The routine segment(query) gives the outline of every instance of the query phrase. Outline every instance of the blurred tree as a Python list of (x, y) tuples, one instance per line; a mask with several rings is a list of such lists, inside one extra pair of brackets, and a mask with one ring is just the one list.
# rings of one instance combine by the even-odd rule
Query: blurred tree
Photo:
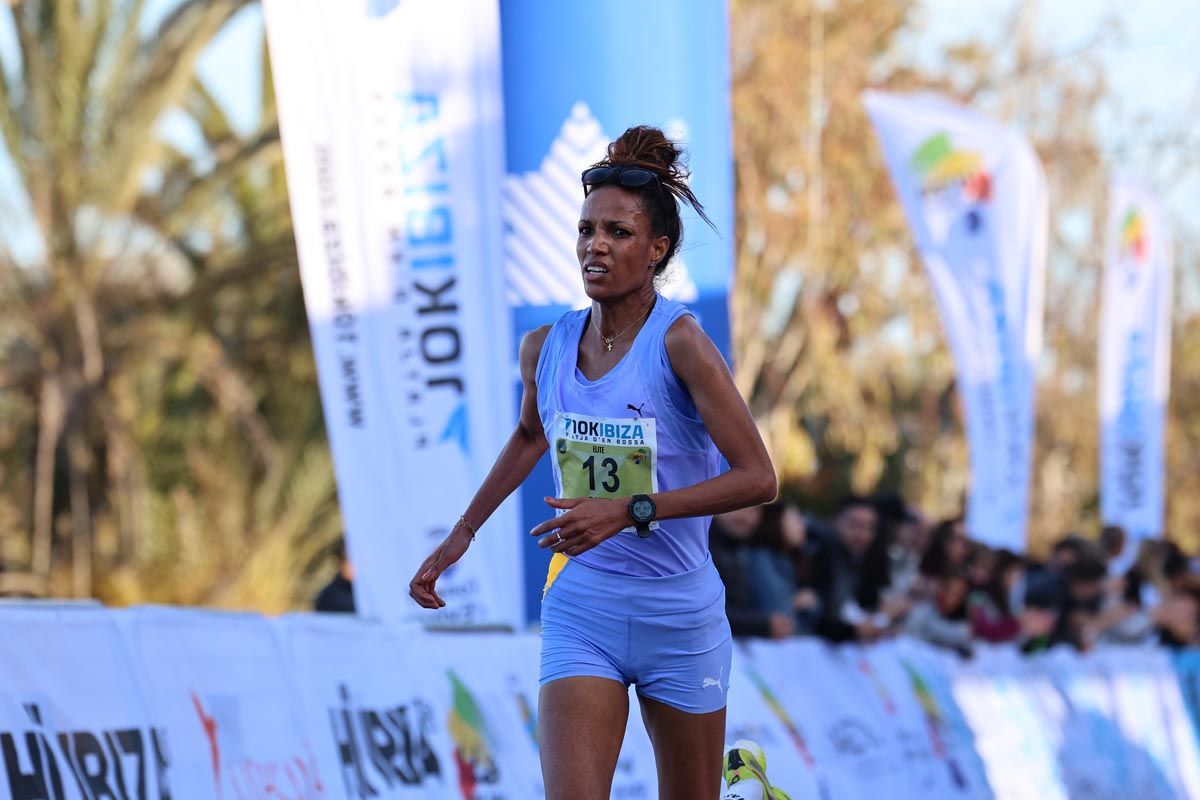
[(843, 492), (902, 482), (916, 497), (940, 511), (956, 507), (965, 489), (965, 451), (952, 399), (953, 367), (927, 285), (914, 256), (902, 216), (861, 103), (861, 91), (874, 85), (903, 90), (931, 83), (904, 64), (893, 53), (911, 20), (915, 3), (856, 0), (827, 5), (735, 0), (732, 18), (738, 253), (734, 314), (737, 383), (749, 400), (785, 480), (785, 490), (819, 509)]
[[(936, 515), (958, 514), (968, 485), (966, 450), (951, 358), (931, 295), (860, 100), (865, 87), (936, 91), (1024, 129), (1043, 160), (1052, 201), (1045, 323), (1045, 354), (1039, 380), (1030, 534), (1035, 551), (1068, 530), (1094, 534), (1098, 525), (1098, 439), (1096, 363), (1099, 286), (1109, 173), (1121, 166), (1122, 149), (1106, 151), (1097, 109), (1113, 101), (1097, 50), (1120, 32), (1107, 23), (1073, 53), (1053, 53), (1035, 36), (1037, 3), (1020, 3), (994, 44), (955, 42), (922, 70), (904, 49), (919, 21), (917, 3), (868, 0), (816, 3), (733, 0), (733, 92), (738, 202), (738, 258), (734, 307), (736, 376), (774, 453), (787, 493), (820, 510), (842, 492), (895, 487)], [(1192, 547), (1200, 543), (1200, 497), (1183, 489), (1200, 474), (1200, 423), (1197, 292), (1177, 310), (1168, 461), (1170, 493), (1168, 530)], [(1177, 274), (1189, 282), (1186, 257), (1194, 257), (1195, 231), (1177, 231)], [(1157, 134), (1183, 149), (1196, 138), (1184, 117), (1178, 131)], [(1197, 163), (1180, 163), (1172, 179)]]
[[(265, 48), (262, 105), (255, 130), (240, 135), (194, 71), (201, 50), (249, 0), (182, 0), (155, 26), (145, 19), (145, 0), (23, 2), (8, 10), (19, 44), (19, 63), (5, 63), (0, 74), (0, 130), (30, 213), (22, 248), (9, 236), (0, 239), (0, 435), (4, 489), (0, 497), (0, 559), (27, 569), (45, 593), (130, 601), (243, 604), (278, 610), (307, 600), (316, 579), (305, 574), (339, 526), (301, 297)], [(188, 136), (165, 136), (164, 119)], [(276, 570), (255, 569), (266, 560)]]

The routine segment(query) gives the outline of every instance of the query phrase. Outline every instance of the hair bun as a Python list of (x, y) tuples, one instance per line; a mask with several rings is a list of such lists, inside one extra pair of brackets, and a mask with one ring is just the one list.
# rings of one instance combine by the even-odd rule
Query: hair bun
[(643, 125), (628, 128), (621, 136), (607, 146), (607, 161), (614, 165), (635, 165), (652, 168), (663, 176), (686, 176), (686, 170), (680, 160), (683, 150), (667, 137), (662, 130), (656, 127)]
[(640, 195), (645, 208), (650, 214), (652, 231), (657, 235), (666, 235), (670, 241), (669, 249), (656, 266), (656, 275), (661, 273), (674, 256), (682, 240), (683, 228), (680, 210), (680, 202), (690, 205), (704, 222), (713, 227), (703, 207), (688, 184), (690, 174), (683, 160), (683, 148), (671, 140), (657, 127), (641, 125), (628, 128), (621, 136), (608, 145), (605, 159), (592, 167), (636, 167), (652, 171), (658, 178), (657, 182), (630, 189)]

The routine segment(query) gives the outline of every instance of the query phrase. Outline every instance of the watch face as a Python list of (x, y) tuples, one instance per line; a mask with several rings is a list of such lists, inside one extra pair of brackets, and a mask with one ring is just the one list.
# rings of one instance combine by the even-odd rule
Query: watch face
[(633, 503), (631, 509), (632, 515), (635, 519), (642, 520), (650, 518), (654, 512), (654, 506), (651, 500), (638, 500)]

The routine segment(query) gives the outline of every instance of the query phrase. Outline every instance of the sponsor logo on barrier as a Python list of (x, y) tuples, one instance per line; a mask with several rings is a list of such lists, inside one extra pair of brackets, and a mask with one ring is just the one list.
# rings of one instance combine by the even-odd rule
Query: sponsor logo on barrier
[(958, 788), (967, 788), (967, 782), (962, 769), (949, 751), (948, 744), (952, 734), (946, 721), (944, 712), (924, 679), (914, 667), (902, 659), (901, 664), (908, 678), (913, 692), (918, 702), (925, 720), (931, 746), (935, 757), (945, 762), (954, 786)]
[(228, 784), (236, 800), (271, 800), (284, 797), (294, 800), (319, 800), (326, 796), (315, 757), (311, 754), (275, 760), (261, 760), (222, 750), (222, 732), (233, 732), (232, 738), (240, 738), (237, 733), (241, 728), (236, 702), (227, 703), (225, 698), (212, 697), (206, 701), (192, 691), (191, 700), (208, 743), (216, 797), (220, 800), (225, 797), (225, 789)]
[(450, 670), (447, 674), (452, 687), (452, 702), (448, 718), (449, 730), (455, 745), (454, 756), (457, 768), (459, 785), (464, 800), (503, 800), (504, 794), (483, 792), (485, 787), (493, 787), (500, 782), (500, 771), (494, 755), (490, 732), (480, 706), (468, 688), (454, 671)]
[(866, 677), (878, 695), (886, 714), (893, 716), (897, 715), (898, 711), (896, 704), (886, 685), (881, 679), (868, 659), (864, 657), (857, 658), (856, 665), (860, 673)]
[(120, 800), (171, 799), (168, 777), (170, 760), (165, 731), (158, 729), (129, 728), (52, 732), (37, 703), (27, 703), (22, 706), (33, 729), (24, 731), (0, 731), (0, 751), (12, 800), (48, 800), (66, 797), (66, 787), (72, 783), (86, 797)]
[(347, 796), (351, 798), (368, 798), (380, 795), (380, 784), (389, 788), (397, 783), (404, 785), (422, 785), (432, 778), (442, 778), (441, 767), (430, 741), (434, 728), (434, 710), (426, 703), (419, 700), (385, 709), (359, 708), (352, 703), (349, 688), (344, 684), (339, 687), (341, 704), (329, 709), (331, 729), (337, 749)]
[(535, 704), (531, 703), (525, 691), (523, 691), (516, 676), (509, 676), (509, 690), (512, 694), (517, 707), (522, 727), (526, 732), (535, 749), (540, 749), (540, 744), (537, 727), (537, 716)]

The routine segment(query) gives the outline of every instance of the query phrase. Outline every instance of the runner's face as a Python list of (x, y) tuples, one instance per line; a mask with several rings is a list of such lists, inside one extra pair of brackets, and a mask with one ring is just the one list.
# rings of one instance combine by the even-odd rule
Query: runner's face
[(577, 254), (587, 295), (593, 300), (616, 299), (643, 290), (654, 278), (654, 265), (665, 255), (669, 240), (664, 236), (656, 236), (652, 233), (649, 216), (645, 213), (638, 195), (616, 186), (598, 186), (584, 199), (578, 227)]

